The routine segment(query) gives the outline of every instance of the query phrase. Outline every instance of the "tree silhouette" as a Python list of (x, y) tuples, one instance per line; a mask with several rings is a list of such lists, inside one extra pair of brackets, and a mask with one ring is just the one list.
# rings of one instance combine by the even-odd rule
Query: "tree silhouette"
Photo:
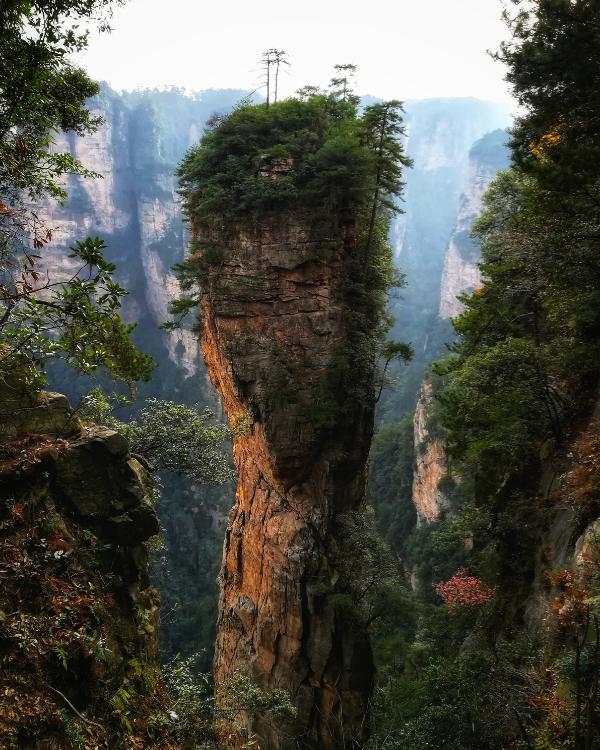
[(330, 82), (330, 86), (336, 95), (344, 101), (348, 101), (353, 95), (352, 85), (357, 66), (353, 64), (336, 64), (333, 69), (337, 72)]
[(273, 65), (275, 69), (274, 78), (274, 101), (276, 104), (278, 97), (278, 82), (280, 67), (282, 65), (290, 66), (287, 56), (285, 51), (275, 48), (270, 48), (263, 53), (261, 60), (261, 64), (264, 72), (261, 78), (265, 80), (266, 94), (266, 103), (267, 109), (270, 105), (271, 85), (271, 68)]

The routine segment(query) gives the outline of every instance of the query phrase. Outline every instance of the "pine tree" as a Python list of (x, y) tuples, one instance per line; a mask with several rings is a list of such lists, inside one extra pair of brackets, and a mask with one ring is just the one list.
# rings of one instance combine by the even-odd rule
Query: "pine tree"
[(405, 154), (401, 138), (405, 133), (403, 126), (402, 111), (402, 103), (394, 99), (367, 107), (362, 118), (362, 142), (371, 150), (375, 163), (374, 177), (366, 243), (366, 256), (369, 257), (373, 240), (373, 235), (379, 211), (386, 209), (396, 213), (400, 211), (395, 199), (401, 196), (403, 185), (401, 178), (402, 168), (410, 166), (412, 162)]

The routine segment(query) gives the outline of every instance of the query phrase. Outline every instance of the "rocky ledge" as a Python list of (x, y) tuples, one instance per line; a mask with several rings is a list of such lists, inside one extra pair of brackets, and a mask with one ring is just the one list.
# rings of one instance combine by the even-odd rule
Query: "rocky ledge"
[(63, 395), (44, 393), (30, 399), (3, 399), (0, 432), (0, 666), (0, 745), (6, 749), (64, 747), (125, 748), (158, 748), (165, 750), (174, 747), (163, 724), (156, 719), (167, 714), (167, 696), (160, 684), (157, 629), (158, 594), (148, 583), (146, 541), (158, 532), (158, 522), (152, 506), (152, 481), (140, 464), (129, 455), (127, 443), (119, 434), (103, 428), (82, 426)]

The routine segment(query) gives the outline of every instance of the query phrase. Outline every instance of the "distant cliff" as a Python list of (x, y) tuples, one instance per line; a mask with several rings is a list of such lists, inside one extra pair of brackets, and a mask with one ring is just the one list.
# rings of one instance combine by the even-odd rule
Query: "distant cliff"
[[(69, 198), (64, 207), (48, 202), (39, 212), (54, 231), (53, 240), (44, 251), (45, 262), (52, 273), (69, 270), (68, 246), (89, 234), (102, 236), (108, 246), (108, 258), (116, 264), (119, 282), (130, 291), (124, 306), (125, 317), (139, 324), (135, 336), (139, 346), (156, 357), (160, 375), (142, 393), (186, 396), (185, 380), (203, 374), (197, 338), (184, 329), (177, 331), (161, 331), (158, 326), (168, 318), (168, 302), (178, 294), (178, 284), (170, 268), (183, 258), (187, 237), (177, 194), (176, 167), (187, 150), (198, 138), (208, 117), (213, 113), (228, 111), (245, 93), (240, 91), (209, 91), (191, 97), (179, 91), (146, 91), (119, 94), (104, 86), (100, 95), (90, 102), (91, 113), (103, 117), (103, 123), (95, 134), (81, 138), (71, 134), (57, 134), (55, 149), (72, 153), (100, 177), (96, 179), (72, 178), (68, 186)], [(66, 389), (73, 393), (83, 387), (71, 378), (66, 380)], [(68, 378), (62, 372), (55, 377)]]
[[(454, 230), (446, 250), (441, 281), (439, 301), (439, 314), (442, 319), (451, 318), (459, 314), (462, 308), (457, 296), (475, 289), (481, 280), (478, 266), (480, 251), (478, 244), (471, 238), (471, 230), (482, 209), (482, 198), (489, 184), (499, 171), (508, 167), (509, 153), (506, 144), (509, 134), (504, 130), (495, 130), (477, 141), (469, 153), (467, 177)], [(415, 464), (413, 484), (413, 499), (419, 518), (430, 521), (438, 518), (441, 510), (448, 506), (448, 499), (439, 486), (448, 469), (442, 438), (430, 435), (427, 425), (431, 420), (435, 405), (432, 384), (426, 380), (421, 385), (416, 407), (414, 423)]]
[(448, 467), (442, 439), (438, 436), (432, 435), (428, 424), (432, 418), (433, 396), (433, 385), (425, 379), (421, 387), (414, 416), (414, 432), (415, 462), (413, 478), (413, 502), (420, 520), (433, 521), (439, 517), (441, 511), (447, 507), (447, 499), (440, 487), (440, 482), (447, 473)]
[(475, 144), (469, 154), (468, 174), (454, 230), (446, 251), (442, 276), (439, 306), (439, 313), (442, 318), (452, 318), (459, 314), (462, 308), (457, 296), (467, 291), (471, 291), (479, 285), (480, 273), (477, 265), (480, 258), (479, 247), (470, 235), (473, 224), (482, 211), (482, 198), (489, 184), (499, 171), (507, 168), (509, 164), (509, 152), (506, 145), (509, 135), (505, 130), (497, 130), (486, 135)]
[(378, 410), (386, 421), (397, 419), (405, 413), (414, 409), (424, 371), (431, 362), (445, 353), (445, 343), (453, 335), (448, 321), (439, 315), (443, 270), (448, 243), (456, 225), (462, 194), (469, 191), (470, 169), (470, 150), (479, 139), (494, 130), (510, 125), (510, 115), (505, 105), (469, 98), (459, 99), (433, 99), (406, 102), (407, 137), (406, 144), (408, 154), (414, 161), (413, 167), (405, 173), (406, 187), (402, 208), (405, 213), (397, 218), (392, 227), (391, 238), (397, 265), (406, 276), (406, 288), (398, 295), (392, 296), (391, 307), (395, 319), (391, 336), (412, 341), (415, 353), (412, 363), (391, 369), (396, 381), (395, 388), (384, 393)]

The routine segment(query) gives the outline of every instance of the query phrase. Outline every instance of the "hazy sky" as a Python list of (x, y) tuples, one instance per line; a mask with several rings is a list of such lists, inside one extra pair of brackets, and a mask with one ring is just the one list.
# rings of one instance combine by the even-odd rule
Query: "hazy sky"
[(114, 13), (112, 34), (94, 34), (81, 62), (95, 79), (108, 81), (115, 89), (177, 85), (192, 90), (229, 87), (251, 89), (259, 85), (258, 59), (265, 48), (274, 47), (286, 50), (293, 68), (281, 79), (284, 96), (304, 84), (325, 85), (331, 76), (333, 64), (350, 62), (358, 65), (356, 91), (386, 98), (412, 99), (439, 96), (467, 96), (506, 101), (509, 96), (502, 66), (490, 59), (485, 50), (495, 49), (507, 32), (500, 18), (502, 0), (293, 0), (132, 0)]

